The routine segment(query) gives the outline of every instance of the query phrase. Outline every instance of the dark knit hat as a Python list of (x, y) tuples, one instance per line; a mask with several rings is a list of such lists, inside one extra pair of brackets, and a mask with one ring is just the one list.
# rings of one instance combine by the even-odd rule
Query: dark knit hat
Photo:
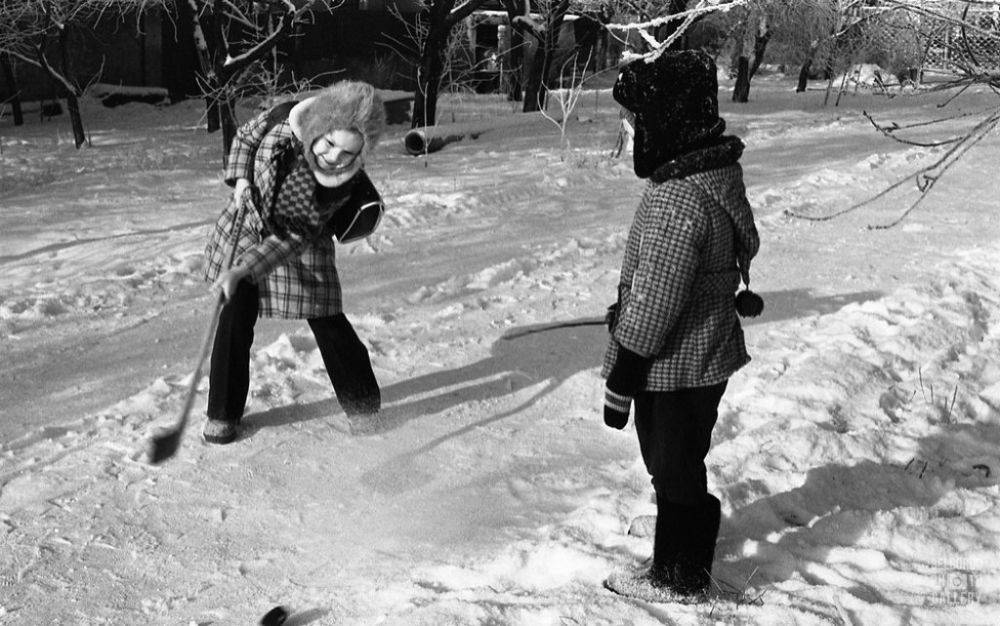
[(663, 52), (653, 63), (642, 59), (631, 62), (623, 68), (613, 88), (613, 98), (626, 109), (635, 115), (635, 133), (633, 151), (635, 173), (641, 178), (647, 178), (660, 166), (719, 137), (725, 131), (725, 124), (718, 113), (716, 64), (711, 57), (699, 51)]
[(385, 116), (383, 103), (373, 86), (362, 81), (340, 81), (324, 89), (314, 97), (303, 102), (303, 107), (298, 116), (300, 138), (305, 148), (304, 153), (311, 168), (318, 168), (311, 147), (316, 140), (334, 130), (355, 130), (364, 137), (363, 153), (368, 153), (377, 143), (385, 127)]

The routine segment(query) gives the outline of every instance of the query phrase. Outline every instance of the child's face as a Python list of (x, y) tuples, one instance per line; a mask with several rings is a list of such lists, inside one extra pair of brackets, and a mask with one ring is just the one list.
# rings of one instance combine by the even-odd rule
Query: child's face
[(324, 135), (315, 141), (311, 148), (320, 173), (328, 175), (336, 175), (353, 169), (364, 146), (364, 138), (359, 132), (352, 130), (344, 130), (338, 129)]

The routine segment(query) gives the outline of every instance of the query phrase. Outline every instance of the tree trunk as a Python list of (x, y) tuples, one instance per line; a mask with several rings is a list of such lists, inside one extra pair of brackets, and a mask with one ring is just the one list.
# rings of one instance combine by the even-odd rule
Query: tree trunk
[(810, 72), (821, 43), (820, 41), (813, 41), (810, 45), (806, 59), (800, 69), (796, 91), (800, 93), (806, 90)]
[(424, 41), (416, 77), (416, 90), (411, 128), (436, 124), (436, 107), (444, 70), (450, 31), (456, 24), (449, 19), (455, 0), (437, 0), (430, 5), (424, 14), (427, 24), (427, 35)]
[(754, 57), (749, 69), (749, 77), (752, 79), (760, 68), (765, 51), (771, 36), (770, 30), (756, 36), (754, 47)]
[(799, 72), (796, 90), (797, 93), (801, 93), (806, 91), (808, 82), (809, 74), (813, 60), (812, 58), (807, 58), (802, 65)]
[(13, 70), (12, 64), (7, 54), (0, 54), (0, 66), (2, 66), (5, 81), (9, 88), (11, 94), (7, 101), (10, 103), (14, 125), (21, 126), (24, 122), (19, 90)]
[(733, 30), (733, 36), (734, 46), (730, 57), (729, 70), (729, 75), (731, 78), (736, 76), (738, 70), (740, 57), (745, 56), (745, 45), (747, 25), (747, 17), (745, 16), (740, 18), (737, 24)]
[(525, 39), (523, 34), (517, 29), (511, 28), (511, 47), (508, 54), (509, 62), (509, 66), (507, 92), (507, 101), (518, 102), (522, 101), (522, 95), (524, 72), (525, 56), (524, 51)]
[(436, 107), (444, 66), (445, 48), (447, 44), (447, 32), (443, 37), (438, 33), (432, 30), (425, 41), (417, 74), (417, 88), (411, 125), (414, 129), (421, 126), (433, 126), (436, 122)]
[(199, 9), (193, 0), (188, 0), (190, 23), (199, 68), (201, 75), (201, 89), (205, 93), (206, 113), (206, 127), (209, 134), (217, 131), (221, 128), (218, 108), (213, 93), (219, 88), (219, 83), (212, 58), (213, 54), (213, 46), (207, 35), (211, 28), (205, 29), (199, 17)]
[(545, 31), (535, 53), (531, 70), (525, 84), (525, 93), (523, 111), (527, 112), (544, 110), (546, 103), (554, 58), (556, 54), (559, 36), (564, 17), (569, 8), (569, 0), (560, 0), (547, 16)]
[(85, 143), (86, 138), (77, 96), (82, 95), (82, 91), (76, 83), (69, 80), (72, 74), (68, 56), (68, 44), (70, 29), (68, 23), (60, 31), (59, 41), (61, 61), (61, 72), (65, 78), (67, 107), (70, 117), (75, 146), (78, 150)]
[(223, 147), (224, 153), (224, 164), (228, 162), (228, 157), (237, 129), (237, 124), (235, 114), (235, 102), (230, 97), (220, 101), (217, 106), (218, 114), (218, 121), (222, 131)]
[(750, 87), (750, 73), (749, 68), (750, 66), (749, 59), (745, 56), (740, 55), (737, 61), (737, 76), (732, 97), (733, 102), (744, 103), (748, 102)]
[(77, 96), (71, 92), (67, 92), (65, 97), (73, 131), (75, 147), (79, 149), (85, 142), (86, 138)]
[(524, 88), (524, 100), (522, 110), (524, 112), (538, 111), (544, 108), (542, 101), (543, 96), (542, 83), (542, 58), (544, 55), (544, 44), (540, 43), (536, 46), (532, 60), (525, 77)]
[(762, 17), (754, 41), (752, 61), (745, 56), (741, 54), (737, 61), (737, 75), (732, 98), (734, 102), (745, 103), (749, 101), (750, 84), (753, 77), (760, 68), (766, 48), (771, 37), (771, 32), (768, 28), (766, 20)]

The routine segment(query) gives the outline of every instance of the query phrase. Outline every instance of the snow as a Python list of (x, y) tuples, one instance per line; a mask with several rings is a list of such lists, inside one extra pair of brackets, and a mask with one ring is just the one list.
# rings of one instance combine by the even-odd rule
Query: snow
[[(390, 208), (376, 235), (339, 250), (347, 313), (369, 348), (384, 395), (383, 429), (375, 435), (351, 437), (305, 323), (264, 320), (258, 325), (245, 436), (230, 446), (210, 447), (199, 439), (207, 383), (200, 383), (193, 422), (177, 458), (155, 467), (144, 459), (150, 434), (177, 418), (212, 301), (200, 277), (204, 240), (228, 193), (219, 176), (219, 137), (201, 132), (199, 102), (157, 107), (131, 103), (110, 111), (87, 99), (83, 115), (93, 144), (76, 152), (63, 119), (0, 128), (0, 623), (247, 624), (280, 603), (293, 611), (289, 624), (655, 624), (994, 623), (1000, 598), (1000, 411), (1000, 223), (995, 212), (997, 142), (994, 136), (970, 154), (902, 226), (885, 232), (865, 227), (892, 220), (916, 197), (911, 189), (829, 222), (806, 222), (788, 214), (826, 215), (864, 199), (940, 153), (883, 139), (861, 113), (902, 123), (937, 117), (940, 95), (847, 93), (839, 107), (822, 107), (822, 89), (794, 95), (789, 79), (756, 80), (748, 105), (721, 102), (730, 129), (748, 142), (743, 165), (763, 244), (751, 275), (768, 308), (745, 326), (752, 363), (731, 378), (708, 459), (710, 486), (725, 510), (713, 574), (730, 593), (711, 605), (679, 606), (627, 601), (601, 589), (606, 574), (649, 557), (648, 517), (655, 508), (632, 428), (615, 432), (602, 426), (599, 366), (607, 333), (598, 323), (614, 295), (627, 227), (642, 188), (627, 162), (611, 158), (619, 117), (605, 90), (583, 95), (566, 150), (554, 125), (514, 129), (456, 143), (423, 158), (404, 155), (401, 127), (390, 133), (369, 170)], [(498, 98), (465, 95), (444, 101), (441, 116), (456, 123), (503, 122), (513, 107)], [(995, 95), (969, 93), (951, 106), (971, 111), (995, 104)]]

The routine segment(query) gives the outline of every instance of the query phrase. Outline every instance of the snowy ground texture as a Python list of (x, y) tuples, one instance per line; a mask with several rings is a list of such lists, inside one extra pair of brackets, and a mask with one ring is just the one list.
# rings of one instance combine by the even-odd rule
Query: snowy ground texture
[[(203, 243), (227, 192), (219, 180), (219, 138), (200, 131), (198, 103), (85, 110), (92, 146), (74, 151), (64, 119), (0, 129), (0, 624), (250, 624), (278, 603), (291, 608), (290, 624), (993, 624), (1000, 611), (1000, 219), (996, 211), (998, 142), (992, 138), (975, 151), (910, 219), (889, 232), (866, 228), (895, 218), (915, 196), (908, 190), (834, 221), (806, 222), (786, 212), (824, 215), (861, 200), (935, 157), (935, 150), (894, 143), (876, 134), (861, 110), (901, 124), (939, 116), (942, 97), (905, 93), (891, 99), (858, 90), (835, 107), (822, 107), (823, 92), (793, 93), (790, 79), (759, 80), (749, 105), (722, 104), (730, 129), (748, 143), (744, 164), (763, 243), (752, 276), (768, 310), (745, 326), (753, 362), (731, 379), (708, 460), (710, 486), (723, 502), (724, 518), (714, 567), (720, 590), (708, 605), (657, 605), (621, 599), (600, 587), (613, 568), (636, 566), (652, 552), (640, 518), (655, 511), (633, 431), (603, 427), (598, 369), (607, 334), (599, 325), (551, 328), (554, 322), (598, 320), (614, 295), (625, 234), (642, 186), (626, 161), (609, 158), (618, 114), (605, 90), (585, 94), (563, 141), (553, 124), (480, 135), (423, 158), (404, 156), (396, 127), (369, 168), (390, 209), (376, 236), (339, 250), (347, 311), (370, 349), (384, 393), (383, 429), (373, 436), (350, 436), (313, 341), (304, 323), (263, 321), (258, 327), (245, 436), (228, 447), (211, 447), (200, 441), (205, 382), (179, 456), (157, 468), (144, 459), (149, 434), (176, 418), (212, 302), (199, 276)], [(445, 102), (443, 121), (503, 120), (512, 108), (498, 99), (465, 97)], [(972, 112), (995, 104), (995, 95), (970, 93), (951, 107)]]

